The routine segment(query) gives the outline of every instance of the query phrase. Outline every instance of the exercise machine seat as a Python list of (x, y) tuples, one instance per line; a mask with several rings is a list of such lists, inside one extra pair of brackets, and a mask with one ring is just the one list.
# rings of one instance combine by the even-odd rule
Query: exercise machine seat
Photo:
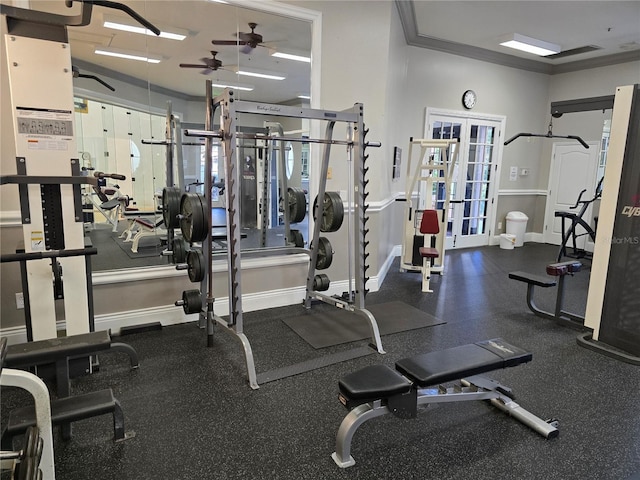
[[(439, 222), (437, 212), (436, 210), (423, 210), (420, 225), (420, 233), (428, 235), (434, 235), (439, 233)], [(437, 249), (428, 247), (420, 247), (419, 252), (422, 257), (433, 258), (439, 258), (439, 253)]]
[(340, 392), (350, 399), (359, 400), (367, 400), (371, 399), (384, 398), (395, 395), (409, 392), (412, 386), (411, 382), (402, 376), (396, 371), (385, 365), (372, 365), (347, 375), (342, 378), (339, 382), (339, 388)]
[(502, 368), (510, 367), (531, 361), (532, 354), (507, 343), (500, 338), (489, 340), (428, 353), (403, 359), (396, 362), (396, 369), (415, 383), (418, 387), (425, 387), (483, 373)]
[(440, 230), (439, 225), (438, 215), (436, 210), (423, 210), (422, 215), (420, 226), (420, 233), (425, 234), (429, 234), (433, 235), (438, 234)]

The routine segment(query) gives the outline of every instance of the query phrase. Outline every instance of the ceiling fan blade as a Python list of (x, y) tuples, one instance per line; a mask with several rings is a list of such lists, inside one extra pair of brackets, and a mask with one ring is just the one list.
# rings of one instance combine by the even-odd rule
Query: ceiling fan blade
[(247, 43), (241, 40), (212, 40), (212, 44), (217, 45), (244, 45)]
[(182, 68), (210, 68), (206, 65), (196, 64), (182, 64), (182, 63), (178, 65)]

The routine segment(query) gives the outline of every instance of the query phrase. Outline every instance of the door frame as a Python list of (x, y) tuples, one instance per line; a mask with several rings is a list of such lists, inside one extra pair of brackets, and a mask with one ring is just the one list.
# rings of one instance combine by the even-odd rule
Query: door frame
[[(506, 126), (506, 116), (476, 112), (444, 109), (430, 107), (426, 107), (425, 111), (424, 134), (424, 138), (431, 138), (430, 119), (436, 116), (445, 116), (459, 119), (465, 122), (470, 120), (487, 121), (494, 122), (499, 124), (495, 142), (494, 169), (492, 173), (494, 181), (490, 181), (490, 186), (487, 201), (491, 200), (487, 209), (487, 245), (491, 244), (492, 234), (494, 228), (497, 206), (497, 199), (499, 188), (499, 181), (501, 173), (503, 150), (503, 136)], [(468, 153), (468, 145), (465, 138), (461, 140), (459, 163)], [(457, 248), (452, 246), (450, 241), (445, 237), (445, 242), (448, 248)], [(462, 246), (460, 248), (467, 248)]]

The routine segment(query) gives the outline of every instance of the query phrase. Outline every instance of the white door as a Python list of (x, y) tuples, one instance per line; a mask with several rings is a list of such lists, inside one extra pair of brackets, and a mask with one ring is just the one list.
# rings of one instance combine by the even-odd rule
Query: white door
[[(582, 204), (572, 210), (582, 190), (586, 190), (582, 196), (582, 200), (589, 200), (593, 198), (597, 181), (596, 174), (598, 163), (599, 144), (595, 142), (588, 142), (590, 148), (586, 149), (576, 142), (570, 144), (560, 143), (554, 143), (553, 148), (545, 216), (544, 239), (545, 243), (560, 245), (562, 241), (562, 219), (554, 216), (556, 211), (565, 211), (579, 214)], [(588, 234), (578, 237), (577, 248), (592, 250), (587, 243)], [(593, 226), (592, 211), (592, 206), (589, 206), (582, 217), (588, 224)], [(586, 233), (579, 226), (577, 233)], [(565, 220), (565, 229), (569, 226)]]
[[(433, 114), (428, 116), (429, 139), (447, 139), (456, 138), (460, 139), (460, 154), (451, 185), (445, 248), (467, 248), (488, 245), (490, 236), (489, 226), (493, 223), (494, 213), (495, 182), (499, 167), (501, 151), (501, 132), (504, 119), (462, 117)], [(438, 186), (435, 193), (438, 204), (442, 205), (444, 188)]]

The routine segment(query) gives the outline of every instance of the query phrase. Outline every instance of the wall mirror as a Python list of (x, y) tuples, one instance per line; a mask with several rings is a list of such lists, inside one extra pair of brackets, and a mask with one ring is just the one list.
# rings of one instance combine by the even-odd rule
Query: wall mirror
[[(146, 33), (144, 28), (124, 12), (95, 6), (90, 26), (68, 28), (74, 71), (74, 91), (78, 154), (87, 175), (99, 171), (124, 175), (125, 179), (107, 179), (100, 193), (88, 188), (84, 197), (86, 231), (99, 251), (92, 261), (94, 271), (135, 268), (170, 264), (170, 258), (159, 256), (166, 247), (160, 208), (162, 187), (167, 186), (167, 148), (173, 148), (174, 172), (178, 171), (179, 160), (184, 179), (183, 190), (203, 193), (205, 151), (201, 139), (183, 136), (183, 128), (202, 129), (205, 121), (205, 80), (212, 80), (214, 97), (230, 86), (236, 98), (249, 101), (309, 106), (311, 67), (311, 58), (312, 23), (284, 5), (272, 7), (255, 2), (229, 3), (206, 0), (192, 0), (167, 2), (122, 0), (128, 6), (162, 31), (161, 37)], [(285, 242), (281, 230), (282, 193), (278, 187), (278, 176), (286, 174), (289, 185), (308, 190), (308, 147), (296, 141), (286, 147), (286, 171), (279, 171), (276, 148), (265, 149), (267, 142), (244, 141), (237, 151), (242, 162), (243, 248), (256, 248), (251, 239), (261, 237), (255, 230), (263, 224), (261, 215), (266, 215), (269, 232), (265, 246), (283, 246)], [(237, 120), (244, 132), (266, 133), (265, 121), (280, 123), (284, 132), (294, 132), (295, 136), (308, 135), (305, 120), (243, 115)], [(71, 15), (79, 13), (81, 6), (77, 1), (69, 9), (63, 0), (31, 0), (29, 9)], [(223, 189), (219, 183), (214, 189), (213, 225), (219, 238), (224, 236), (225, 214)], [(158, 145), (165, 139), (169, 109), (176, 120), (176, 146)], [(223, 182), (223, 148), (214, 145), (214, 180)], [(264, 189), (268, 191), (268, 204), (261, 204)], [(269, 171), (263, 168), (268, 157)], [(224, 249), (222, 239), (216, 246)], [(308, 228), (306, 222), (298, 228)]]

